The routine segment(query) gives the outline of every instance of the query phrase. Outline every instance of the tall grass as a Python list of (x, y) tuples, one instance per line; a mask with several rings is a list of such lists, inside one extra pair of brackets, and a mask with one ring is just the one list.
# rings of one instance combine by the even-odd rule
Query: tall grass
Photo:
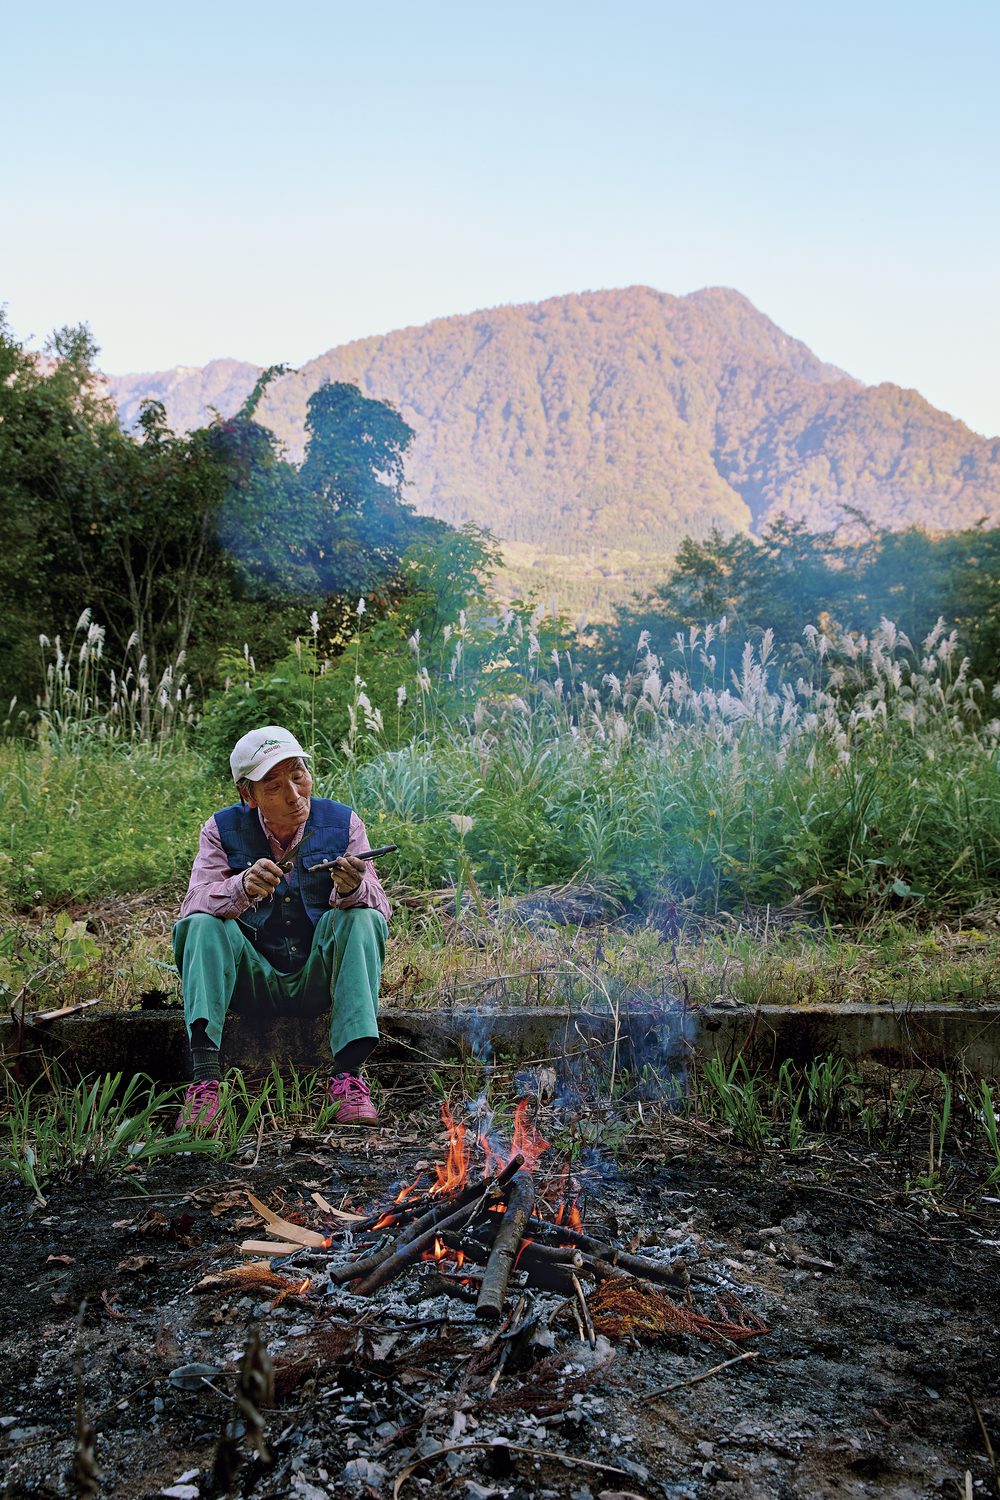
[(8, 898), (16, 902), (47, 902), (66, 893), (85, 899), (105, 890), (136, 891), (186, 880), (197, 847), (200, 824), (232, 797), (191, 753), (142, 744), (118, 746), (97, 742), (65, 751), (46, 741), (36, 746), (12, 740), (0, 748), (0, 881)]
[(16, 903), (48, 901), (68, 893), (83, 898), (103, 891), (151, 888), (186, 878), (197, 845), (199, 825), (227, 796), (185, 742), (194, 722), (194, 709), (180, 662), (167, 668), (158, 684), (150, 681), (144, 656), (129, 664), (137, 643), (129, 641), (122, 665), (112, 668), (104, 657), (104, 631), (85, 610), (69, 648), (41, 637), (45, 686), (31, 718), (23, 708), (15, 721), (13, 702), (5, 729), (20, 728), (0, 746), (0, 891)]
[(191, 687), (183, 671), (185, 655), (182, 651), (174, 664), (169, 662), (156, 683), (150, 677), (147, 658), (135, 633), (130, 637), (118, 669), (104, 662), (106, 628), (93, 621), (88, 607), (78, 620), (72, 640), (65, 651), (59, 635), (51, 643), (44, 634), (39, 637), (44, 687), (37, 701), (38, 717), (31, 718), (24, 709), (19, 716), (29, 733), (63, 752), (79, 749), (96, 739), (112, 744), (178, 746), (196, 719)]
[(636, 668), (623, 682), (609, 676), (597, 690), (554, 652), (561, 676), (547, 679), (529, 662), (531, 692), (482, 700), (458, 723), (432, 707), (437, 689), (420, 666), (415, 677), (419, 712), (414, 740), (320, 779), (320, 790), (353, 803), (369, 822), (372, 839), (398, 842), (403, 875), (417, 884), (439, 885), (455, 878), (467, 859), (490, 891), (563, 880), (582, 872), (614, 879), (629, 895), (664, 887), (709, 909), (780, 902), (809, 888), (836, 910), (856, 914), (918, 904), (967, 907), (1000, 894), (1000, 720), (985, 718), (982, 687), (956, 659), (957, 639), (936, 628), (917, 656), (889, 621), (869, 639), (809, 634), (805, 671), (795, 683), (771, 683), (769, 632), (757, 651), (747, 645), (726, 687), (719, 686), (712, 627), (685, 640), (686, 668), (665, 674), (643, 640)]
[[(727, 667), (725, 622), (678, 639), (677, 666), (668, 671), (641, 637), (632, 672), (591, 685), (565, 648), (541, 649), (542, 617), (509, 611), (449, 628), (431, 662), (416, 634), (411, 640), (408, 690), (397, 690), (391, 747), (358, 672), (350, 740), (317, 768), (316, 791), (352, 803), (366, 819), (372, 841), (399, 844), (398, 864), (383, 869), (421, 888), (473, 879), (491, 895), (586, 876), (616, 885), (628, 899), (666, 893), (712, 911), (783, 902), (803, 891), (849, 919), (919, 906), (960, 910), (1000, 898), (1000, 721), (987, 715), (986, 694), (939, 625), (916, 653), (888, 620), (868, 639), (807, 631), (801, 673), (793, 683), (774, 672), (769, 633)], [(53, 667), (35, 744), (9, 740), (0, 752), (0, 859), (8, 891), (23, 899), (152, 886), (186, 877), (201, 821), (233, 795), (198, 753), (197, 729), (178, 727), (190, 711), (179, 685), (160, 693), (158, 721), (138, 679), (102, 697), (99, 628), (84, 619), (75, 677), (65, 656)]]

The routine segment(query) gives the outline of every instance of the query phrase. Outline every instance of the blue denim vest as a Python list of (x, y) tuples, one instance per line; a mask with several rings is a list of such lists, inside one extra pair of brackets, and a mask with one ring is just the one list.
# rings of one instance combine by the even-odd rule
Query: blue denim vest
[[(329, 871), (308, 872), (308, 867), (344, 854), (349, 840), (351, 809), (345, 805), (314, 796), (303, 835), (304, 852), (272, 898), (261, 900), (238, 918), (239, 925), (261, 955), (279, 972), (291, 972), (303, 966), (310, 951), (314, 926), (330, 905), (331, 881)], [(235, 874), (251, 867), (259, 858), (274, 859), (256, 809), (233, 804), (214, 816), (230, 868)]]

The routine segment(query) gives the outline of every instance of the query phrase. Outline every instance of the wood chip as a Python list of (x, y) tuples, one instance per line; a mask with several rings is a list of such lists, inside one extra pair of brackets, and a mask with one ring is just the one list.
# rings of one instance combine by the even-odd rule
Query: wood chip
[(283, 1219), (268, 1208), (248, 1190), (246, 1195), (253, 1209), (264, 1218), (270, 1228), (278, 1230), (285, 1239), (310, 1248), (327, 1248), (330, 1242), (326, 1236), (291, 1223)]
[(240, 1249), (241, 1253), (245, 1255), (282, 1257), (298, 1253), (305, 1247), (300, 1243), (290, 1243), (250, 1240), (242, 1242)]
[(78, 1013), (100, 1002), (100, 997), (98, 998), (48, 1011), (34, 1014), (30, 1019), (30, 1024), (36, 1025), (69, 1015)]

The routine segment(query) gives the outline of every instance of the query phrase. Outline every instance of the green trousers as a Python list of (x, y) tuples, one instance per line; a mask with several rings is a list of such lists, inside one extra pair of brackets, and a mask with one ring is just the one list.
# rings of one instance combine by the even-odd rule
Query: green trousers
[(388, 930), (384, 917), (372, 908), (330, 909), (317, 922), (309, 955), (303, 967), (291, 974), (279, 973), (254, 947), (235, 920), (224, 920), (208, 914), (196, 914), (182, 919), (172, 928), (175, 959), (182, 978), (185, 1020), (189, 1036), (194, 1022), (204, 1019), (209, 1040), (220, 1047), (226, 1015), (231, 1007), (239, 1013), (263, 1016), (318, 1016), (330, 1009), (330, 1047), (334, 1056), (350, 1042), (363, 1038), (378, 1039), (377, 1018), (379, 986)]

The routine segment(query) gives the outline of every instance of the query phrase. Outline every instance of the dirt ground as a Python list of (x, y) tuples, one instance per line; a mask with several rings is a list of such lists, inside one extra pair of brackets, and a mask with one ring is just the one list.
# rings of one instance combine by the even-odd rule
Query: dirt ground
[[(441, 1495), (582, 1500), (613, 1496), (771, 1500), (826, 1496), (962, 1497), (970, 1470), (974, 1496), (991, 1494), (994, 1480), (966, 1386), (1000, 1447), (1000, 1190), (983, 1190), (978, 1166), (966, 1163), (948, 1200), (925, 1200), (903, 1192), (902, 1167), (844, 1135), (803, 1153), (746, 1154), (703, 1131), (688, 1139), (653, 1129), (618, 1155), (594, 1152), (572, 1163), (588, 1232), (627, 1242), (636, 1235), (685, 1255), (697, 1308), (768, 1329), (727, 1349), (687, 1335), (601, 1340), (592, 1354), (552, 1293), (528, 1293), (525, 1321), (535, 1320), (489, 1393), (493, 1367), (461, 1389), (464, 1367), (489, 1333), (469, 1303), (442, 1294), (434, 1265), (420, 1265), (367, 1301), (329, 1282), (325, 1268), (341, 1249), (292, 1256), (286, 1276), (312, 1280), (305, 1296), (196, 1289), (205, 1276), (242, 1264), (239, 1241), (263, 1233), (244, 1190), (320, 1228), (329, 1223), (310, 1195), (363, 1212), (442, 1155), (441, 1125), (430, 1102), (397, 1131), (272, 1136), (254, 1164), (181, 1157), (106, 1181), (52, 1185), (44, 1207), (9, 1179), (2, 1189), (1, 1456), (5, 1496), (63, 1496), (76, 1493), (72, 1473), (79, 1368), (83, 1416), (95, 1426), (101, 1495), (123, 1500), (162, 1494), (180, 1500), (224, 1494), (212, 1471), (250, 1327), (256, 1326), (277, 1370), (277, 1406), (265, 1414), (268, 1463), (246, 1451), (232, 1493), (249, 1497), (393, 1496)], [(747, 1351), (756, 1354), (694, 1385), (690, 1378)]]

